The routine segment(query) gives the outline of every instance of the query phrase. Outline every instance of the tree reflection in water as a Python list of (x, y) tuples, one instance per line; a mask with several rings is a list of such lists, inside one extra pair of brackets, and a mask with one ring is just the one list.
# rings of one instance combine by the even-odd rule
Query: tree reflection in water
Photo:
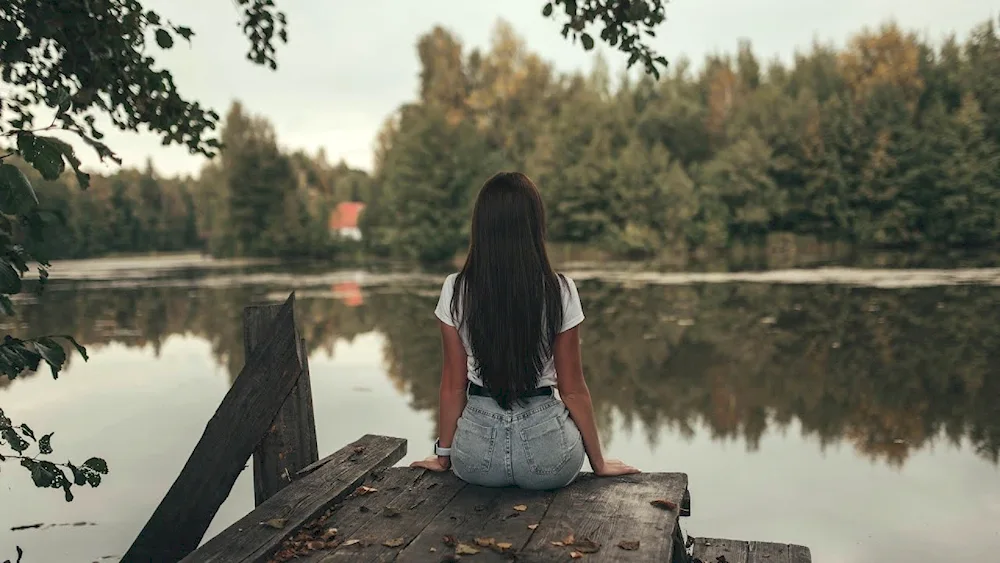
[[(900, 467), (911, 453), (938, 439), (970, 442), (981, 456), (997, 464), (1000, 449), (1000, 289), (971, 286), (884, 290), (827, 285), (720, 284), (687, 286), (634, 286), (583, 280), (579, 285), (588, 320), (582, 330), (585, 370), (602, 427), (609, 428), (614, 412), (644, 429), (652, 446), (665, 425), (689, 436), (702, 424), (719, 440), (741, 439), (753, 451), (767, 428), (799, 421), (803, 432), (825, 445), (848, 441), (862, 455)], [(232, 287), (224, 288), (159, 287), (75, 290), (66, 284), (51, 288), (39, 302), (20, 305), (21, 334), (71, 333), (93, 349), (113, 342), (133, 346), (150, 346), (156, 354), (166, 337), (177, 334), (190, 334), (210, 341), (215, 358), (234, 377), (243, 363), (241, 307), (267, 299), (267, 288)], [(384, 360), (389, 378), (410, 394), (414, 409), (435, 409), (440, 369), (439, 335), (433, 315), (437, 287), (397, 286), (350, 292), (350, 299), (318, 298), (311, 292), (298, 298), (296, 318), (310, 349), (332, 353), (335, 342), (375, 330), (385, 336)]]

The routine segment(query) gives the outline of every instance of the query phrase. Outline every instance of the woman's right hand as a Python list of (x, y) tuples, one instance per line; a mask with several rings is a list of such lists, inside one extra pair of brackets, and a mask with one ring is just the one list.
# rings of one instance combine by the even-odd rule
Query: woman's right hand
[(595, 475), (602, 477), (607, 477), (632, 474), (640, 473), (640, 470), (624, 463), (620, 460), (614, 459), (606, 459), (603, 463), (598, 466), (593, 468)]

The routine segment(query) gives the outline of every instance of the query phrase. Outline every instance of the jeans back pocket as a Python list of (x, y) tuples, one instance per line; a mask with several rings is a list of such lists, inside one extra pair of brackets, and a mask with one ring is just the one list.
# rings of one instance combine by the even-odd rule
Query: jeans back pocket
[[(529, 468), (534, 474), (545, 475), (556, 473), (570, 460), (571, 456), (565, 429), (565, 417), (561, 416), (560, 409), (548, 409), (545, 419), (540, 422), (520, 428), (518, 432)], [(530, 418), (527, 422), (532, 423)]]
[(457, 472), (463, 474), (486, 473), (490, 470), (496, 441), (497, 431), (497, 426), (487, 426), (468, 417), (466, 413), (459, 418), (456, 432), (453, 442), (452, 463), (458, 467)]

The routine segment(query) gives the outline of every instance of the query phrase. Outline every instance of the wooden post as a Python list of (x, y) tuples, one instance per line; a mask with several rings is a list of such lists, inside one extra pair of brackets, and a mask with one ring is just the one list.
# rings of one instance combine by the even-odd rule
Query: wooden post
[(264, 330), (260, 345), (256, 346), (217, 410), (207, 424), (201, 437), (179, 475), (123, 558), (123, 562), (176, 562), (197, 548), (219, 507), (228, 496), (236, 480), (302, 374), (299, 343), (294, 321), (294, 292), (281, 307), (274, 321)]
[[(260, 505), (294, 480), (299, 471), (318, 460), (318, 447), (307, 356), (308, 352), (304, 340), (299, 340), (298, 345), (302, 370), (297, 383), (290, 393), (253, 454), (253, 468), (255, 507)], [(244, 343), (246, 357), (250, 357), (266, 336), (267, 327), (277, 318), (281, 305), (259, 305), (246, 307), (243, 314), (244, 330)]]

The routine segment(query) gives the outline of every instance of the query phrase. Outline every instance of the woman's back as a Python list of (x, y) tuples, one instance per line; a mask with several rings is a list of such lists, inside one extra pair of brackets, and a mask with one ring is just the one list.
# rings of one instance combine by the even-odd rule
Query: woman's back
[(582, 375), (577, 327), (585, 318), (574, 281), (553, 271), (545, 247), (545, 214), (540, 194), (529, 178), (519, 173), (499, 173), (490, 178), (479, 192), (473, 214), (469, 253), (461, 271), (446, 278), (435, 312), (440, 321), (443, 346), (443, 360), (436, 455), (415, 465), (441, 471), (451, 467), (461, 479), (484, 486), (517, 486), (535, 489), (557, 488), (573, 482), (587, 455), (596, 474), (612, 475), (637, 471), (614, 460), (603, 460), (589, 393)]
[[(459, 328), (459, 333), (467, 355), (467, 377), (470, 382), (480, 386), (485, 385), (480, 374), (477, 360), (472, 347), (467, 326), (460, 326), (463, 313), (461, 299), (454, 312), (452, 308), (455, 291), (455, 286), (460, 274), (452, 274), (447, 277), (442, 287), (435, 314), (440, 321), (450, 326)], [(556, 332), (561, 333), (575, 327), (584, 321), (585, 317), (577, 288), (573, 280), (559, 274), (560, 300), (562, 322)], [(557, 384), (555, 367), (553, 355), (549, 352), (543, 359), (542, 367), (535, 387), (553, 386)], [(511, 326), (502, 330), (518, 330), (519, 327)]]

